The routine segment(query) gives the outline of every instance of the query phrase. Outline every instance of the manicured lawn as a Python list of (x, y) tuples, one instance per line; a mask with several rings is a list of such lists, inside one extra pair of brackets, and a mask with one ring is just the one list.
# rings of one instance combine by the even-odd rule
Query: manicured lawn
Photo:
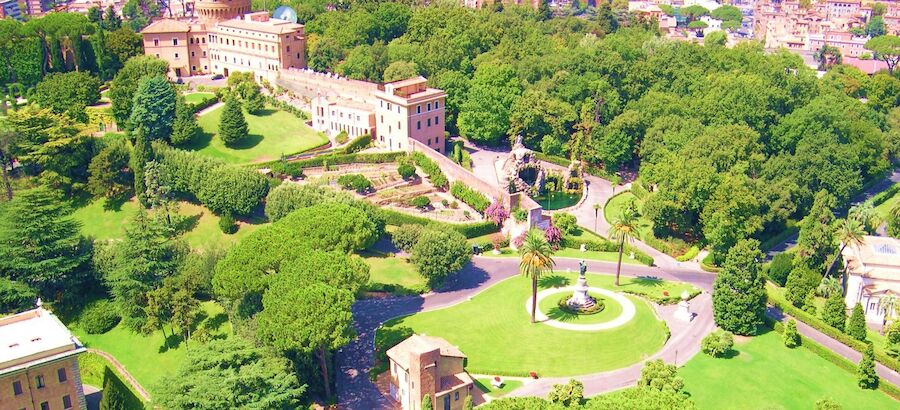
[(206, 92), (194, 92), (196, 93), (185, 94), (184, 97), (186, 103), (191, 104), (199, 104), (215, 98), (215, 94)]
[[(258, 221), (249, 221), (253, 223), (241, 223), (237, 233), (230, 235), (223, 234), (218, 226), (219, 218), (203, 206), (187, 202), (182, 200), (179, 204), (179, 213), (187, 217), (185, 224), (186, 231), (182, 236), (193, 249), (201, 249), (211, 246), (220, 246), (227, 247), (259, 228), (262, 224)], [(82, 233), (97, 240), (103, 241), (123, 238), (125, 234), (125, 228), (130, 220), (138, 211), (138, 205), (135, 199), (123, 203), (117, 207), (106, 209), (106, 199), (98, 199), (74, 211), (74, 218), (82, 223)]]
[(361, 255), (370, 268), (370, 279), (369, 283), (371, 288), (383, 288), (379, 285), (391, 285), (401, 287), (413, 293), (421, 293), (428, 290), (427, 282), (416, 270), (415, 266), (410, 263), (407, 259), (399, 257), (372, 253), (366, 253)]
[[(623, 210), (627, 207), (630, 202), (634, 201), (637, 210), (640, 214), (644, 202), (630, 192), (624, 192), (622, 194), (612, 197), (603, 210), (604, 216), (609, 223), (611, 221), (616, 217), (620, 215)], [(652, 235), (652, 223), (641, 215), (637, 220), (638, 229), (642, 238), (648, 235)]]
[[(538, 303), (540, 311), (544, 312), (550, 319), (557, 320), (562, 322), (578, 324), (592, 324), (608, 322), (618, 317), (623, 312), (623, 306), (613, 299), (599, 295), (591, 294), (598, 302), (604, 303), (604, 308), (602, 311), (588, 315), (581, 315), (570, 313), (560, 308), (558, 304), (560, 299), (572, 295), (571, 290), (549, 295)], [(632, 298), (636, 303), (638, 299)]]
[(476, 378), (475, 381), (476, 386), (483, 392), (488, 394), (495, 399), (503, 396), (522, 386), (523, 382), (519, 380), (504, 380), (503, 386), (499, 388), (494, 388), (491, 384), (492, 378)]
[(78, 356), (79, 371), (81, 378), (82, 384), (90, 385), (102, 390), (104, 387), (104, 369), (108, 368), (114, 372), (118, 377), (128, 388), (139, 401), (143, 399), (126, 380), (124, 376), (107, 360), (98, 354), (87, 352)]
[[(462, 303), (449, 308), (426, 312), (390, 321), (385, 325), (389, 327), (406, 326), (419, 333), (442, 337), (460, 348), (468, 357), (468, 370), (473, 373), (499, 375), (525, 376), (532, 370), (543, 376), (564, 376), (585, 374), (614, 369), (636, 363), (660, 349), (666, 340), (665, 324), (658, 319), (650, 306), (635, 298), (637, 313), (633, 320), (618, 328), (596, 332), (582, 332), (563, 330), (539, 323), (532, 324), (524, 306), (531, 293), (530, 280), (517, 275), (498, 284)], [(577, 273), (556, 272), (541, 279), (540, 288), (573, 284)], [(588, 279), (589, 286), (612, 288), (613, 277), (608, 275), (591, 274)], [(645, 284), (635, 281), (629, 285), (631, 289), (655, 292), (661, 283)]]
[(279, 159), (282, 154), (286, 155), (302, 152), (322, 145), (328, 142), (327, 138), (305, 125), (303, 121), (288, 112), (272, 109), (263, 110), (259, 115), (245, 114), (249, 129), (249, 135), (232, 147), (226, 147), (217, 135), (219, 122), (223, 108), (220, 107), (198, 118), (198, 123), (204, 131), (203, 136), (188, 148), (230, 163), (241, 164)]
[[(74, 333), (87, 347), (100, 349), (112, 355), (131, 373), (140, 384), (152, 394), (163, 376), (174, 373), (185, 357), (185, 344), (172, 340), (171, 329), (166, 325), (166, 333), (170, 339), (170, 347), (165, 347), (161, 330), (148, 335), (144, 335), (130, 331), (120, 324), (105, 334), (91, 335), (84, 332), (76, 325), (70, 325)], [(213, 302), (203, 302), (201, 305), (207, 317), (198, 326), (207, 327), (213, 335), (226, 336), (231, 334), (231, 327), (222, 307)]]
[(886, 221), (889, 220), (890, 212), (894, 205), (900, 202), (900, 195), (896, 194), (890, 198), (885, 201), (876, 207), (875, 206), (875, 210), (879, 217)]
[(842, 369), (804, 348), (789, 349), (784, 347), (780, 335), (773, 331), (735, 345), (740, 354), (730, 359), (714, 359), (700, 352), (678, 372), (685, 382), (685, 388), (699, 409), (812, 409), (817, 400), (830, 397), (848, 409), (898, 409), (898, 403), (880, 391), (864, 390), (857, 387), (855, 375)]

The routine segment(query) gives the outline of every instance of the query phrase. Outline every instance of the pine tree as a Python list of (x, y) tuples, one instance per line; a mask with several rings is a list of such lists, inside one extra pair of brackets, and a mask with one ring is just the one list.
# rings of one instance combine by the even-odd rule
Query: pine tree
[(121, 18), (116, 14), (115, 10), (111, 4), (107, 8), (103, 19), (101, 23), (101, 27), (105, 30), (110, 31), (118, 30), (121, 26)]
[(822, 318), (825, 323), (837, 329), (842, 332), (845, 330), (846, 319), (846, 308), (843, 297), (840, 292), (833, 292), (826, 300), (825, 304), (822, 311)]
[(853, 311), (847, 324), (846, 333), (856, 339), (862, 341), (866, 340), (866, 327), (864, 313), (861, 304), (857, 303), (853, 310)]
[(799, 224), (800, 228), (798, 243), (799, 254), (809, 267), (817, 271), (824, 270), (825, 264), (828, 258), (835, 250), (834, 229), (831, 225), (835, 218), (832, 209), (835, 203), (834, 199), (827, 191), (823, 190), (815, 195), (814, 202), (807, 216), (803, 218)]
[(861, 388), (868, 389), (873, 389), (877, 388), (879, 381), (879, 377), (876, 371), (875, 365), (873, 345), (869, 342), (857, 367), (858, 384)]
[(172, 134), (170, 140), (173, 145), (180, 146), (190, 144), (201, 133), (201, 129), (197, 123), (193, 112), (191, 108), (184, 100), (183, 96), (179, 96), (176, 103), (175, 119), (174, 120)]
[(758, 265), (763, 256), (758, 248), (758, 242), (754, 240), (741, 240), (728, 253), (723, 269), (714, 282), (713, 289), (714, 316), (716, 324), (723, 329), (736, 334), (747, 335), (755, 333), (758, 326), (762, 325), (766, 304), (766, 295), (764, 285), (764, 279)]
[(131, 167), (134, 173), (134, 190), (141, 204), (145, 207), (150, 207), (146, 194), (145, 168), (147, 163), (153, 159), (153, 154), (150, 144), (142, 130), (139, 130), (137, 134), (133, 152), (131, 156)]
[(226, 146), (230, 146), (242, 139), (248, 134), (248, 126), (243, 113), (240, 102), (236, 96), (227, 97), (219, 125), (219, 137)]
[(784, 330), (783, 337), (783, 341), (786, 347), (793, 348), (799, 346), (801, 342), (800, 336), (798, 332), (796, 322), (794, 319), (790, 319), (786, 324)]
[(815, 292), (811, 290), (807, 294), (806, 298), (804, 300), (802, 309), (807, 313), (814, 316), (816, 315), (817, 308), (815, 304)]
[(433, 410), (433, 406), (431, 396), (427, 394), (422, 398), (422, 405), (421, 410)]
[(130, 126), (138, 132), (143, 132), (149, 141), (160, 140), (169, 140), (172, 133), (172, 128), (175, 117), (177, 94), (173, 87), (164, 76), (154, 76), (141, 79), (133, 99), (132, 109), (129, 119)]

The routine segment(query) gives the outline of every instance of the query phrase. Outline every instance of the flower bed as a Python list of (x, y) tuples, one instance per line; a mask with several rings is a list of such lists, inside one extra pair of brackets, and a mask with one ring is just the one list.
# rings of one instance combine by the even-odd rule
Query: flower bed
[(575, 309), (568, 305), (568, 301), (571, 299), (572, 295), (565, 295), (559, 300), (558, 305), (559, 309), (570, 314), (585, 315), (593, 315), (602, 312), (605, 308), (605, 304), (602, 298), (599, 298), (592, 296), (595, 300), (595, 304), (589, 308), (581, 308)]

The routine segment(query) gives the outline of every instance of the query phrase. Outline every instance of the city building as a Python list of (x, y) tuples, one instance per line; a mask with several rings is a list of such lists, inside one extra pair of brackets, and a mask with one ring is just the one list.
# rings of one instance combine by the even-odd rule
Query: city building
[(48, 410), (87, 409), (76, 356), (87, 350), (52, 313), (39, 307), (33, 310), (0, 318), (0, 410)]
[(809, 34), (809, 50), (818, 50), (826, 44), (839, 49), (843, 57), (858, 57), (863, 53), (872, 53), (865, 49), (865, 44), (869, 38), (856, 36), (848, 32), (827, 31), (821, 34)]
[(474, 381), (464, 369), (466, 357), (459, 349), (441, 338), (421, 335), (413, 335), (387, 351), (390, 373), (390, 394), (401, 406), (405, 410), (418, 410), (422, 408), (422, 400), (426, 394), (433, 400), (432, 408), (438, 409), (457, 410), (462, 409), (465, 398), (471, 394), (474, 387)]
[[(547, 0), (499, 0), (504, 5), (523, 5), (528, 6), (536, 10)], [(494, 4), (496, 0), (461, 0), (460, 4), (465, 7), (479, 9)]]
[(49, 4), (44, 0), (24, 0), (25, 8), (25, 14), (31, 17), (38, 17), (42, 16), (45, 12), (49, 10)]
[(4, 0), (0, 2), (0, 18), (4, 18), (8, 17), (17, 20), (25, 20), (18, 0)]
[(869, 236), (864, 236), (861, 244), (852, 244), (845, 247), (842, 255), (847, 274), (847, 286), (845, 300), (847, 308), (851, 310), (858, 302), (862, 305), (867, 322), (882, 324), (886, 315), (882, 308), (881, 299), (890, 296), (900, 297), (900, 240), (891, 237)]
[(445, 150), (445, 139), (444, 130), (446, 93), (441, 90), (427, 87), (427, 80), (422, 76), (385, 84), (384, 90), (376, 93), (378, 104), (375, 111), (377, 119), (375, 145), (392, 150), (409, 150), (409, 140), (416, 140), (442, 154)]
[(252, 71), (258, 80), (265, 79), (271, 81), (278, 77), (278, 71), (290, 68), (306, 68), (304, 25), (269, 17), (268, 12), (250, 13), (250, 0), (199, 0), (192, 7), (198, 18), (159, 19), (141, 31), (146, 55), (156, 56), (168, 62), (173, 77), (191, 76), (201, 74), (219, 74), (226, 76), (235, 71)]

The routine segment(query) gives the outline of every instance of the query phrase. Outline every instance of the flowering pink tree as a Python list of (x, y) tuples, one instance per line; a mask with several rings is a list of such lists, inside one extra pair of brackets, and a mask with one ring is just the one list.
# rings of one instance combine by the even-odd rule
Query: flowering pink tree
[(501, 226), (503, 223), (510, 215), (506, 208), (497, 201), (494, 201), (485, 209), (484, 214), (485, 219), (492, 221), (496, 226)]
[(516, 249), (520, 248), (523, 244), (528, 231), (523, 231), (520, 235), (512, 239), (512, 244)]
[(554, 250), (558, 249), (560, 243), (562, 238), (561, 232), (556, 226), (552, 224), (548, 226), (544, 232), (545, 238), (550, 245), (551, 245)]

